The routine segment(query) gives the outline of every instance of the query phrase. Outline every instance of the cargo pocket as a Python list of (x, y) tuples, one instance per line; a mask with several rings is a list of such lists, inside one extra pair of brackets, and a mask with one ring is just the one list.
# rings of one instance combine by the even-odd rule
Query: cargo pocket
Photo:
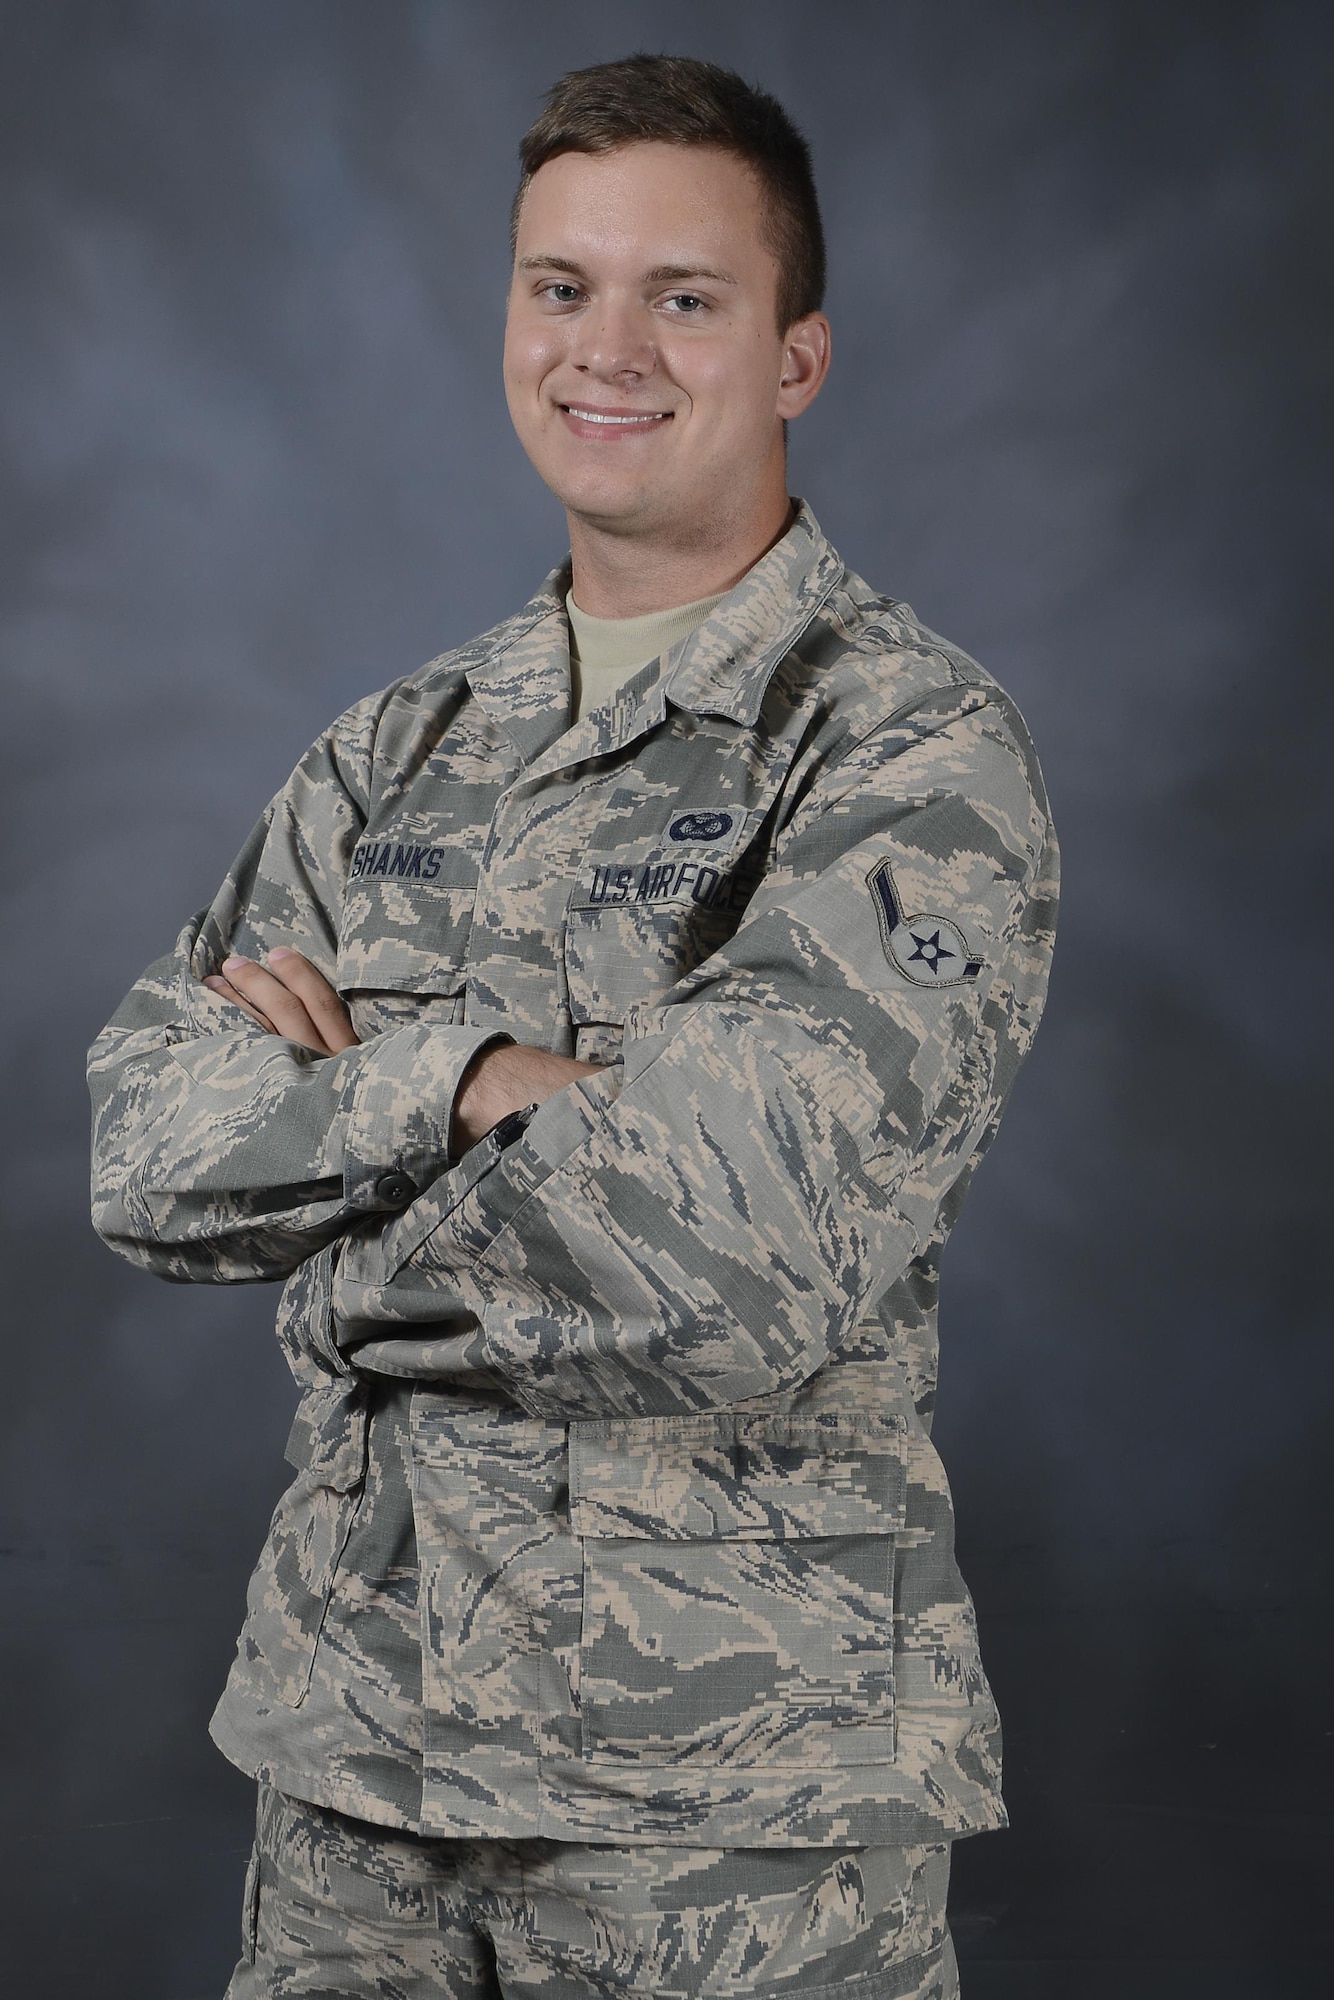
[(571, 1522), (583, 1549), (583, 1604), (579, 1686), (584, 1757), (627, 1764), (848, 1765), (890, 1762), (894, 1755), (894, 1535), (903, 1527), (906, 1489), (903, 1422), (897, 1417), (813, 1415), (733, 1415), (574, 1424), (570, 1436)]
[(337, 1570), (364, 1489), (367, 1419), (365, 1388), (353, 1378), (345, 1378), (307, 1392), (299, 1405), (285, 1455), (299, 1474), (278, 1504), (262, 1556), (249, 1586), (247, 1619), (238, 1647), (238, 1672), (261, 1691), (291, 1707), (301, 1704), (309, 1687), (315, 1653)]

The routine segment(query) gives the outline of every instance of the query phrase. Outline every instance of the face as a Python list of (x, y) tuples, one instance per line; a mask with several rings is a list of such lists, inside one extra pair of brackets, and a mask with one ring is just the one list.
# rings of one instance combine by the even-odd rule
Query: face
[(761, 194), (749, 168), (722, 150), (652, 142), (595, 155), (563, 154), (538, 169), (522, 202), (506, 332), (504, 381), (517, 434), (539, 473), (576, 521), (622, 536), (690, 542), (737, 533), (739, 515), (787, 503), (780, 426), (813, 398), (824, 372), (824, 321), (817, 315), (780, 335), (776, 322), (777, 261), (762, 239)]

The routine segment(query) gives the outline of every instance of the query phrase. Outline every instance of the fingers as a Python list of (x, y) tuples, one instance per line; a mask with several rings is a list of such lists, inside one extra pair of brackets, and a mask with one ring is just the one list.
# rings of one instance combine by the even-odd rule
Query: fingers
[(348, 1012), (339, 994), (312, 963), (299, 952), (289, 947), (276, 946), (267, 955), (266, 966), (282, 985), (287, 988), (304, 1007), (308, 1017), (322, 1037), (326, 1050), (332, 1054), (359, 1043)]
[(264, 1029), (323, 1054), (333, 1054), (359, 1041), (340, 997), (314, 966), (297, 951), (277, 946), (266, 957), (265, 965), (236, 954), (224, 960), (221, 973), (203, 981), (211, 990), (237, 1003)]
[(223, 961), (223, 977), (246, 1012), (270, 1032), (310, 1048), (318, 1053), (329, 1053), (323, 1039), (304, 1006), (273, 973), (254, 961), (238, 956), (232, 956)]
[(272, 1023), (243, 997), (228, 980), (217, 974), (203, 979), (202, 984), (225, 1000), (239, 1007), (259, 1024), (267, 1033), (277, 1033)]

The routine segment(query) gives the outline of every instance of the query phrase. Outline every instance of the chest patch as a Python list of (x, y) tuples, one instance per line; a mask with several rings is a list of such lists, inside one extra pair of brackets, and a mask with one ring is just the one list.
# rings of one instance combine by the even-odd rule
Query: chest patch
[(435, 845), (372, 839), (360, 841), (354, 850), (348, 880), (379, 878), (385, 879), (434, 881), (440, 874), (445, 848)]
[(926, 913), (905, 918), (901, 916), (888, 861), (881, 861), (866, 878), (875, 903), (882, 942), (887, 959), (905, 977), (919, 985), (931, 987), (953, 986), (975, 978), (983, 962), (974, 956), (960, 928), (949, 919)]
[(732, 830), (735, 823), (735, 814), (723, 809), (690, 809), (675, 814), (669, 823), (667, 831), (670, 840), (677, 843), (690, 843), (696, 845), (709, 845), (722, 841)]
[(741, 913), (755, 885), (705, 863), (672, 859), (653, 859), (642, 863), (593, 865), (573, 899), (571, 908), (597, 908), (604, 905), (651, 905), (686, 901), (706, 909)]

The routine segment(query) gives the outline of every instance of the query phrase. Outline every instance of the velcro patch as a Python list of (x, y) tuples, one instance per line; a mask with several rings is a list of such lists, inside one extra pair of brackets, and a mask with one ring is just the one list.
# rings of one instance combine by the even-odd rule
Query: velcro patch
[(373, 877), (433, 881), (440, 875), (445, 848), (438, 846), (370, 839), (359, 842), (354, 850), (349, 873), (350, 881)]
[(909, 980), (929, 988), (956, 985), (975, 978), (984, 962), (974, 957), (960, 928), (950, 919), (927, 913), (901, 919), (888, 861), (882, 861), (868, 874), (867, 881), (875, 902), (883, 947), (891, 964)]
[(712, 845), (724, 839), (732, 830), (735, 823), (735, 815), (728, 810), (696, 808), (679, 812), (671, 819), (668, 828), (669, 837), (673, 842)]
[(688, 901), (704, 909), (741, 913), (754, 890), (755, 882), (730, 873), (724, 868), (691, 861), (655, 858), (647, 861), (593, 866), (587, 880), (579, 885), (570, 908), (596, 908), (603, 905), (649, 905)]

